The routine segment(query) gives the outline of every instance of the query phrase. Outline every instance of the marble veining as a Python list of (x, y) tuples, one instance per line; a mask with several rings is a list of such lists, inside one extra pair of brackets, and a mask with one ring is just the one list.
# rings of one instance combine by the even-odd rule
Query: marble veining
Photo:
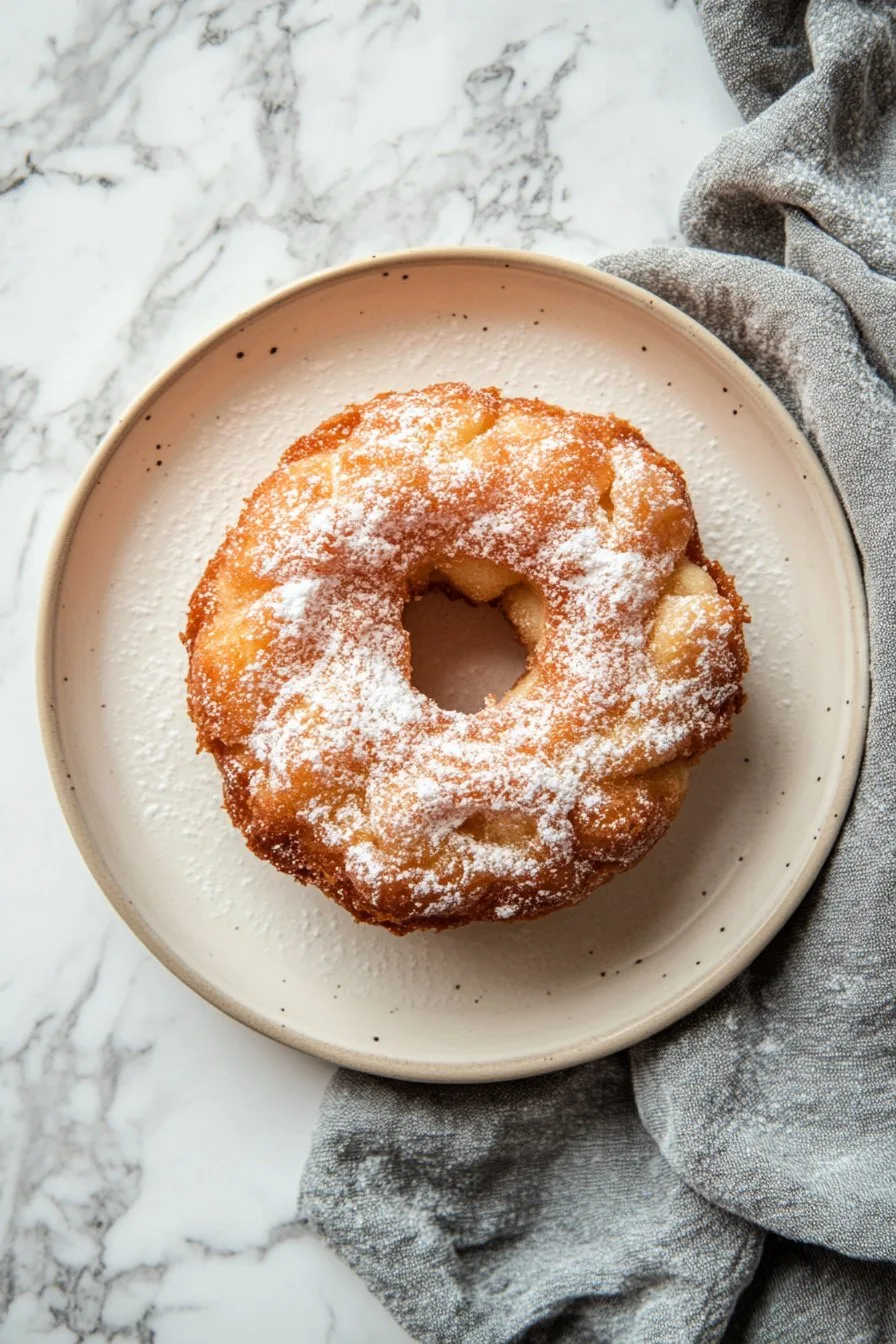
[(6, 769), (2, 772), (3, 938), (0, 944), (0, 1343), (238, 1344), (257, 1337), (269, 1344), (393, 1344), (406, 1337), (352, 1275), (295, 1223), (295, 1192), (329, 1069), (235, 1025), (176, 982), (118, 922), (90, 879), (61, 821), (43, 764), (33, 704), (32, 647), (39, 584), (54, 529), (77, 475), (116, 414), (152, 375), (217, 322), (276, 287), (322, 266), (396, 247), (441, 243), (508, 244), (590, 261), (606, 250), (677, 240), (676, 204), (690, 171), (737, 117), (712, 68), (688, 2), (563, 0), (548, 6), (517, 0), (291, 0), (238, 0), (214, 7), (192, 0), (34, 0), (7, 12), (0, 61), (0, 691)]

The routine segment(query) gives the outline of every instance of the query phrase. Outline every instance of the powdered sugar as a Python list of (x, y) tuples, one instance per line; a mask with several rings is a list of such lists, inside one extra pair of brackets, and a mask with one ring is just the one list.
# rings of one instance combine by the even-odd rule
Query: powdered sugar
[(274, 588), (271, 603), (272, 612), (283, 621), (290, 624), (294, 633), (300, 628), (306, 619), (311, 600), (320, 587), (320, 581), (307, 577), (303, 577), (293, 581), (288, 581)]

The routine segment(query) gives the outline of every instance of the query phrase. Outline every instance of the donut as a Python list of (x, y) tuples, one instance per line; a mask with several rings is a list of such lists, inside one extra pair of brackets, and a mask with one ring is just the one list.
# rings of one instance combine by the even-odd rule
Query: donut
[[(191, 596), (186, 625), (188, 705), (201, 749), (213, 754), (223, 781), (224, 806), (253, 852), (341, 904), (357, 919), (399, 934), (484, 921), (529, 920), (572, 905), (646, 855), (674, 819), (699, 756), (727, 735), (744, 699), (746, 611), (729, 576), (702, 551), (683, 472), (626, 422), (451, 382), (353, 404), (292, 445), (246, 503)], [(410, 638), (401, 618), (410, 599), (439, 584), (469, 602), (499, 604), (526, 650), (526, 669), (508, 693), (469, 714), (443, 708), (413, 686)]]

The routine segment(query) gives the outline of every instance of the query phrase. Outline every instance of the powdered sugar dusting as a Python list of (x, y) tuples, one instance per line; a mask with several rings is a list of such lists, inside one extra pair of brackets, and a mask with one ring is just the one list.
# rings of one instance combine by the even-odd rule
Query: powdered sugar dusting
[[(289, 823), (332, 857), (361, 904), (434, 920), (457, 911), (472, 894), (491, 892), (490, 918), (508, 919), (576, 899), (595, 881), (636, 858), (654, 842), (663, 809), (638, 781), (659, 766), (693, 757), (723, 734), (739, 702), (743, 659), (740, 611), (703, 576), (705, 592), (676, 592), (675, 576), (694, 534), (690, 505), (680, 478), (626, 425), (447, 385), (370, 402), (332, 450), (305, 456), (300, 443), (253, 498), (225, 546), (224, 572), (235, 590), (263, 585), (247, 605), (254, 615), (243, 670), (224, 684), (211, 642), (195, 641), (191, 671), (196, 721), (227, 722), (226, 693), (252, 703), (251, 726), (227, 746), (239, 753), (251, 810), (259, 826)], [(538, 595), (545, 622), (522, 686), (472, 716), (441, 708), (412, 687), (402, 605), (435, 571), (463, 590), (468, 561), (496, 583), (513, 621), (512, 593), (521, 583)], [(219, 605), (215, 621), (232, 621), (237, 602)], [(635, 803), (647, 819), (632, 831)], [(628, 825), (628, 852), (619, 846)], [(629, 801), (620, 813), (619, 788)]]

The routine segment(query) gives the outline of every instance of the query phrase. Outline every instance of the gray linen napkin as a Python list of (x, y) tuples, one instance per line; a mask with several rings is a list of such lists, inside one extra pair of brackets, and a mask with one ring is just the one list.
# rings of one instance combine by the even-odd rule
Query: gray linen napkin
[(844, 500), (863, 561), (871, 628), (873, 692), (865, 761), (852, 809), (825, 869), (798, 913), (755, 964), (712, 1003), (629, 1054), (536, 1080), (483, 1088), (402, 1085), (342, 1071), (328, 1092), (300, 1197), (301, 1215), (355, 1268), (413, 1336), (429, 1344), (739, 1341), (755, 1344), (864, 1344), (896, 1340), (896, 1245), (896, 848), (890, 802), (896, 792), (896, 595), (896, 167), (896, 8), (869, 0), (706, 0), (701, 11), (707, 43), (748, 124), (726, 136), (693, 179), (682, 207), (683, 232), (693, 247), (615, 256), (600, 263), (678, 305), (720, 336), (770, 384), (806, 429)]

